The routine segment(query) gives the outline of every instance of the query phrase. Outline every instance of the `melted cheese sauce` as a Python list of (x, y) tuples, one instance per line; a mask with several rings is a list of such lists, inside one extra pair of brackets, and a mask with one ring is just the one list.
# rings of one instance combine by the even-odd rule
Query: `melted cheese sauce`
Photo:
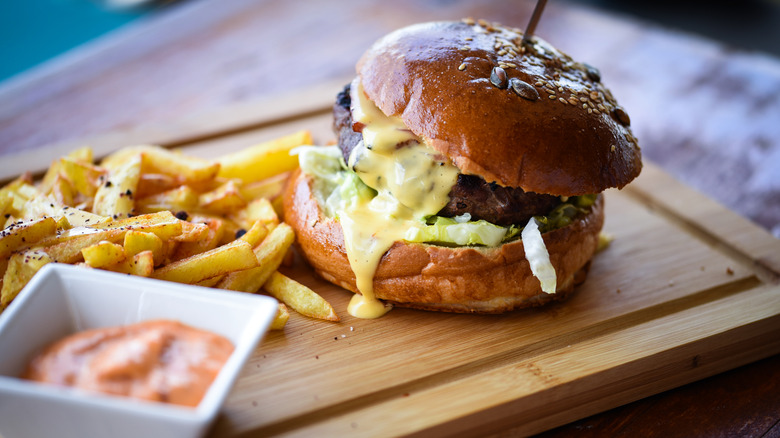
[(391, 309), (375, 297), (373, 283), (377, 267), (383, 255), (395, 241), (403, 240), (409, 230), (424, 225), (423, 219), (438, 212), (449, 200), (448, 195), (457, 178), (459, 171), (407, 129), (399, 118), (388, 117), (366, 98), (361, 85), (356, 78), (351, 89), (353, 121), (363, 125), (363, 142), (355, 147), (349, 158), (349, 165), (364, 183), (378, 192), (377, 196), (366, 202), (354, 204), (340, 211), (338, 215), (343, 230), (347, 254), (360, 292), (353, 297), (348, 308), (349, 314), (361, 318), (377, 318)]

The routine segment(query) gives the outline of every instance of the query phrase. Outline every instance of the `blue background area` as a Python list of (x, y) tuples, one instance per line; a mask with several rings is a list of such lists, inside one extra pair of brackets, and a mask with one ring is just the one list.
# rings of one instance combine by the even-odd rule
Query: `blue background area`
[[(154, 7), (132, 10), (112, 10), (101, 5), (100, 0), (0, 0), (0, 81), (6, 79), (83, 43), (153, 12)], [(780, 56), (780, 0), (552, 0), (584, 4), (610, 11), (626, 14), (673, 28), (703, 35), (740, 49), (756, 50)], [(158, 1), (153, 4), (169, 3), (174, 0)]]
[(0, 82), (12, 76), (107, 32), (120, 27), (144, 15), (145, 10), (119, 11), (105, 8), (95, 1), (87, 0), (0, 0)]

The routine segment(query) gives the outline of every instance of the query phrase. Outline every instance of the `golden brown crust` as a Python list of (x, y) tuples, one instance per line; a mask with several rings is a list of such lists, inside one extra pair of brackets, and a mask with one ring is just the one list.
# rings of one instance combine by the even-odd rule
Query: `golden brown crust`
[[(589, 262), (597, 248), (599, 232), (603, 224), (603, 196), (600, 195), (590, 214), (563, 228), (544, 234), (543, 237), (558, 277), (558, 292), (552, 296), (540, 291), (540, 283), (532, 274), (525, 255), (522, 241), (515, 241), (496, 248), (482, 248), (472, 247), (452, 248), (425, 244), (396, 242), (382, 258), (374, 279), (375, 294), (380, 298), (400, 306), (456, 312), (497, 313), (541, 304), (564, 297), (583, 281)], [(284, 206), (284, 218), (295, 230), (300, 250), (319, 275), (331, 282), (356, 293), (355, 277), (348, 262), (340, 223), (324, 216), (311, 192), (311, 179), (299, 172), (294, 174), (286, 190)]]
[[(628, 116), (601, 83), (597, 70), (575, 61), (535, 36), (533, 46), (521, 46), (522, 33), (516, 29), (460, 22), (439, 22), (410, 26), (387, 35), (368, 50), (357, 65), (357, 71), (367, 96), (386, 114), (401, 117), (404, 123), (432, 147), (448, 156), (463, 173), (479, 175), (486, 180), (532, 192), (565, 196), (599, 193), (610, 187), (622, 187), (638, 175), (641, 169), (641, 153), (630, 130)], [(507, 79), (502, 82), (500, 73), (494, 79), (502, 88), (492, 83), (490, 78), (494, 68), (502, 65)]]

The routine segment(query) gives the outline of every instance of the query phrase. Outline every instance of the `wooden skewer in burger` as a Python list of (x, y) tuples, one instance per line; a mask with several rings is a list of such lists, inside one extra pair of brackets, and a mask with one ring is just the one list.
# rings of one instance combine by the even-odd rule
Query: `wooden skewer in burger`
[(627, 115), (601, 81), (598, 69), (575, 61), (538, 37), (525, 38), (521, 30), (468, 19), (458, 22), (422, 23), (392, 32), (373, 45), (357, 63), (357, 77), (338, 96), (333, 115), (339, 146), (301, 148), (301, 171), (293, 176), (285, 194), (285, 219), (295, 229), (302, 254), (323, 278), (356, 293), (349, 306), (350, 314), (364, 318), (381, 317), (392, 305), (450, 312), (498, 313), (564, 298), (583, 280), (597, 247), (604, 216), (602, 190), (625, 186), (641, 172), (641, 154)]

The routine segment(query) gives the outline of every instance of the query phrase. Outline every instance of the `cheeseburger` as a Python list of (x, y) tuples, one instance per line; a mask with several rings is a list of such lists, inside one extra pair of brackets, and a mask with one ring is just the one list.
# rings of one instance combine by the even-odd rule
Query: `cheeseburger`
[(299, 249), (320, 276), (355, 293), (348, 309), (352, 315), (367, 318), (380, 316), (393, 305), (449, 312), (499, 313), (564, 298), (585, 278), (605, 218), (602, 190), (612, 187), (622, 188), (640, 173), (641, 152), (630, 129), (629, 116), (603, 84), (598, 69), (573, 60), (536, 36), (524, 42), (522, 31), (480, 21), (422, 23), (395, 31), (376, 42), (358, 62), (356, 78), (339, 94), (333, 111), (338, 146), (300, 148), (301, 170), (292, 177), (285, 194), (284, 219), (297, 231)]

